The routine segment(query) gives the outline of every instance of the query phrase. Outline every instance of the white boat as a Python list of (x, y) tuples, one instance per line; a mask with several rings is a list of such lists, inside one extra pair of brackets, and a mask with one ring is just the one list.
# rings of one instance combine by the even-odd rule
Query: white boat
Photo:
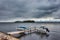
[(15, 28), (19, 31), (23, 31), (25, 29), (21, 28)]
[(39, 28), (38, 28), (36, 32), (41, 33), (47, 33), (45, 29)]
[(23, 31), (27, 28), (25, 27), (17, 27), (16, 29), (20, 31)]
[(43, 26), (39, 27), (41, 28), (37, 28), (37, 32), (40, 33), (44, 33), (45, 34), (49, 32), (48, 28), (47, 28)]
[(43, 26), (39, 27), (40, 28), (36, 27), (32, 27), (34, 28), (30, 27), (32, 28), (20, 27), (15, 28), (20, 31), (25, 31), (26, 34), (35, 32), (40, 33), (44, 33), (45, 34), (49, 32), (48, 28), (47, 28)]

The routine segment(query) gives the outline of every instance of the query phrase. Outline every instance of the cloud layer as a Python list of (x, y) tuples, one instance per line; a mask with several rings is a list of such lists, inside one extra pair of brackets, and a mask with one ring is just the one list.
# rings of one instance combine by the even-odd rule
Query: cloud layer
[(21, 19), (21, 17), (26, 18), (35, 18), (48, 17), (60, 18), (60, 0), (0, 0), (0, 20), (7, 19), (14, 18), (18, 17), (16, 18), (20, 17)]

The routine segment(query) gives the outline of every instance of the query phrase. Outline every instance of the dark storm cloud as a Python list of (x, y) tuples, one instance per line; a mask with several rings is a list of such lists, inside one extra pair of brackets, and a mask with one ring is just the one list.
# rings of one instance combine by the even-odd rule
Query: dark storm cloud
[(25, 13), (27, 10), (25, 6), (25, 2), (21, 0), (22, 1), (12, 0), (0, 0), (1, 4), (0, 2), (0, 19), (7, 19), (17, 17), (21, 17), (23, 13)]
[[(60, 0), (0, 0), (0, 19), (8, 19), (17, 17), (18, 19), (18, 17), (29, 18), (35, 18), (48, 17), (52, 17), (50, 16), (54, 17), (59, 18), (60, 17), (59, 14), (60, 16), (59, 10), (60, 12)], [(54, 15), (55, 16), (53, 16), (53, 15)]]

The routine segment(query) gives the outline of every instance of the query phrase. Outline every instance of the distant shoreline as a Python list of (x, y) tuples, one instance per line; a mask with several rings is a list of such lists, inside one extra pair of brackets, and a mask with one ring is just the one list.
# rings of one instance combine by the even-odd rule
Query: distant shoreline
[(59, 21), (38, 21), (28, 20), (24, 20), (26, 21), (21, 21), (9, 22), (0, 22), (1, 23), (60, 23)]
[(0, 22), (1, 23), (60, 23), (60, 22)]

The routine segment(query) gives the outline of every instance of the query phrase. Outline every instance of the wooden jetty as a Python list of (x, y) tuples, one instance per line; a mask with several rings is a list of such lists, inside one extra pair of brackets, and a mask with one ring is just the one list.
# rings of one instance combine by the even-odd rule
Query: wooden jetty
[(28, 30), (18, 31), (8, 32), (6, 33), (11, 35), (16, 34), (21, 34), (27, 32), (31, 33), (34, 32), (46, 33), (46, 30), (42, 29), (43, 28), (39, 28), (33, 27), (35, 28), (29, 28)]
[(4, 33), (5, 32), (0, 32), (0, 40), (4, 39), (5, 38), (8, 40), (21, 40), (13, 36), (15, 34), (20, 34), (21, 35), (25, 33), (26, 32), (31, 32), (29, 33), (37, 32), (42, 33), (46, 33), (42, 28), (42, 30), (38, 28), (39, 29), (35, 28), (30, 28), (29, 30), (17, 31), (10, 32)]
[(30, 33), (35, 30), (24, 30), (22, 31), (18, 31), (8, 32), (6, 33), (11, 35), (16, 34), (21, 34), (26, 32), (30, 32)]
[(15, 34), (20, 34), (25, 32), (23, 31), (16, 31), (12, 32), (8, 32), (6, 33), (12, 35)]
[(3, 32), (0, 32), (0, 40), (19, 40), (19, 39), (13, 36), (7, 34)]
[(12, 35), (15, 34), (20, 34), (31, 31), (29, 30), (24, 30), (22, 31), (18, 31), (8, 32), (6, 33)]
[(21, 34), (27, 32), (31, 31), (30, 30), (27, 30), (23, 31), (17, 31), (11, 32), (3, 33), (5, 32), (0, 32), (0, 40), (5, 40), (3, 39), (10, 40), (20, 40), (20, 39), (13, 36), (15, 34)]

